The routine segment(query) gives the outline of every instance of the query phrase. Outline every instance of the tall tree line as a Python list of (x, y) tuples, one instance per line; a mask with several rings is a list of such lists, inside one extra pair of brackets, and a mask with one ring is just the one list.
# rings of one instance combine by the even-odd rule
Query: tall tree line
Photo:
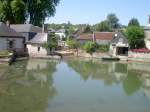
[(49, 17), (54, 16), (56, 10), (56, 6), (57, 6), (60, 0), (0, 0), (0, 21), (7, 22), (5, 21), (10, 21), (10, 23), (18, 24), (23, 23), (25, 23), (28, 19), (29, 23), (30, 23), (34, 25), (41, 26), (42, 24), (48, 16)]

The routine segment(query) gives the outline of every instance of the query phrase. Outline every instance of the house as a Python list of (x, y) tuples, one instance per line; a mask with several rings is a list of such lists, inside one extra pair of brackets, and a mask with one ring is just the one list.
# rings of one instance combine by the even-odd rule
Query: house
[(25, 37), (21, 34), (15, 31), (14, 29), (10, 28), (10, 26), (5, 24), (1, 22), (0, 23), (0, 51), (6, 50), (20, 52), (25, 51)]
[(27, 42), (27, 45), (29, 56), (32, 57), (47, 56), (49, 52), (46, 48), (43, 48), (43, 44), (47, 42), (48, 40), (48, 33), (39, 33), (35, 35), (34, 38)]
[(94, 32), (93, 36), (95, 37), (93, 37), (95, 42), (100, 45), (109, 45), (114, 36), (115, 32)]
[(116, 33), (113, 37), (113, 38), (110, 42), (110, 53), (109, 51), (110, 55), (115, 56), (127, 56), (128, 54), (128, 52), (129, 46), (127, 38), (121, 33), (120, 32)]
[(148, 25), (144, 27), (145, 40), (145, 44), (148, 49), (150, 49), (150, 15), (149, 17), (149, 24)]
[(38, 33), (42, 33), (43, 31), (41, 30), (43, 29), (37, 26), (31, 25), (33, 24), (13, 24), (9, 26), (17, 32), (22, 34), (25, 38), (26, 42), (27, 42), (34, 38), (34, 36)]
[(62, 39), (67, 37), (66, 36), (65, 31), (66, 33), (65, 29), (61, 29), (57, 31), (54, 33), (58, 36), (59, 40), (64, 40)]
[(48, 39), (48, 35), (50, 32), (48, 34), (47, 27), (46, 29), (44, 25), (43, 24), (43, 28), (41, 28), (37, 26), (35, 26), (31, 24), (18, 24), (16, 25), (11, 25), (11, 29), (12, 28), (16, 31), (20, 33), (26, 37), (26, 48), (28, 49), (28, 53), (30, 57), (34, 57), (47, 56), (48, 54), (48, 50), (42, 47), (44, 43), (46, 43)]
[(111, 41), (112, 40), (115, 33), (116, 32), (95, 32), (92, 34), (82, 34), (80, 35), (76, 38), (79, 42), (80, 40), (81, 45), (82, 44), (88, 41), (93, 41), (100, 45), (109, 45)]
[(79, 36), (75, 39), (81, 43), (79, 44), (83, 44), (89, 41), (93, 41), (93, 34), (83, 34)]

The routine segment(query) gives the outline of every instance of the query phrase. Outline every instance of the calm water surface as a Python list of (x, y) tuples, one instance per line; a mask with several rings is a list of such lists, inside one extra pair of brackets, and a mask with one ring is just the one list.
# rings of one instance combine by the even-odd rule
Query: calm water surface
[(73, 58), (62, 61), (38, 60), (30, 60), (26, 61), (18, 62), (11, 66), (0, 65), (0, 112), (150, 112), (150, 64), (134, 63), (130, 63), (102, 62), (98, 60), (94, 60), (76, 59)]

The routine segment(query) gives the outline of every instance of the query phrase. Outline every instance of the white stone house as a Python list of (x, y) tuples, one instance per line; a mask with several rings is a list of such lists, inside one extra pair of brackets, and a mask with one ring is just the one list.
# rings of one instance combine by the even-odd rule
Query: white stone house
[(27, 42), (34, 38), (34, 36), (38, 33), (42, 33), (43, 31), (41, 30), (43, 29), (37, 26), (35, 26), (31, 24), (12, 24), (9, 26), (17, 32), (22, 34), (25, 38), (26, 42)]
[(147, 26), (146, 25), (144, 29), (145, 39), (144, 38), (145, 42), (146, 48), (150, 49), (150, 15), (149, 18), (149, 24)]
[(110, 48), (109, 52), (111, 56), (119, 57), (120, 56), (128, 56), (128, 52), (129, 46), (127, 38), (121, 33), (119, 32), (117, 33), (116, 33), (110, 43)]
[(4, 51), (6, 50), (10, 51), (23, 52), (25, 51), (25, 38), (22, 34), (18, 33), (14, 30), (5, 24), (1, 22), (0, 23), (0, 51)]
[(36, 34), (34, 38), (27, 42), (27, 46), (29, 55), (30, 57), (34, 57), (47, 56), (49, 52), (46, 48), (42, 47), (44, 46), (42, 45), (48, 41), (48, 33), (40, 33)]
[(56, 36), (58, 36), (61, 41), (63, 38), (66, 38), (65, 29), (61, 29), (55, 32)]

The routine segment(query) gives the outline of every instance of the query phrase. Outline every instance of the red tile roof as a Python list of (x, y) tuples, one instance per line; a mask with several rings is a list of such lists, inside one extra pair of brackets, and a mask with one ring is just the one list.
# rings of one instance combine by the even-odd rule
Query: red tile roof
[(94, 38), (97, 40), (112, 40), (115, 33), (116, 32), (95, 32), (94, 34)]
[(83, 34), (79, 36), (78, 35), (77, 40), (93, 40), (93, 34)]

